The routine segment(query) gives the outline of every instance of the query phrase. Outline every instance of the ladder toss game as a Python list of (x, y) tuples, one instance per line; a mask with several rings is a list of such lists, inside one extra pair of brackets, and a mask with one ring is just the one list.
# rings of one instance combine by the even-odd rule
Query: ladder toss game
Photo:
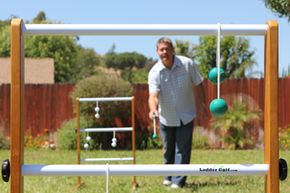
[[(193, 24), (118, 24), (94, 24), (90, 25), (82, 24), (24, 24), (23, 20), (19, 19), (12, 19), (11, 26), (11, 109), (10, 107), (11, 118), (10, 128), (11, 150), (10, 162), (5, 165), (9, 168), (10, 182), (10, 193), (23, 193), (23, 176), (60, 175), (64, 176), (97, 175), (131, 175), (135, 176), (140, 175), (154, 175), (175, 174), (198, 175), (265, 175), (265, 193), (278, 193), (280, 190), (279, 185), (280, 169), (278, 139), (278, 108), (278, 46), (278, 23), (275, 21), (269, 21), (265, 24), (201, 24), (197, 25)], [(220, 170), (221, 164), (205, 165), (190, 165), (180, 166), (176, 165), (172, 166), (168, 165), (120, 165), (116, 166), (112, 165), (25, 165), (23, 156), (24, 144), (24, 56), (24, 35), (31, 35), (120, 35), (124, 36), (157, 35), (216, 35), (219, 27), (221, 35), (265, 36), (265, 99), (264, 122), (264, 164), (253, 164), (249, 165), (235, 164), (223, 165), (224, 171)], [(287, 175), (287, 166), (285, 171)]]

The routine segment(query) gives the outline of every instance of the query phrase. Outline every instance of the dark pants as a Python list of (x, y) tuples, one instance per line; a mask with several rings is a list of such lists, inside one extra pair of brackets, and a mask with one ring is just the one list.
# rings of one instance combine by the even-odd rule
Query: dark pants
[[(193, 124), (193, 120), (185, 125), (181, 124), (181, 126), (177, 127), (169, 127), (162, 124), (160, 124), (160, 134), (162, 138), (164, 147), (164, 164), (189, 164), (190, 162), (191, 152), (192, 142)], [(172, 181), (172, 183), (176, 184), (180, 186), (184, 186), (186, 180), (186, 176), (166, 176), (165, 179)]]

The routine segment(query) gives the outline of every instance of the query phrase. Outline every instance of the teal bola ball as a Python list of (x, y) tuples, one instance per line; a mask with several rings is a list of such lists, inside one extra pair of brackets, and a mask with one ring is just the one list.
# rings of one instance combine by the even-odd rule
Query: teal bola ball
[(211, 101), (209, 108), (210, 108), (210, 112), (215, 116), (221, 116), (225, 114), (228, 108), (227, 103), (224, 99), (218, 98), (220, 99), (215, 99)]
[(158, 138), (157, 134), (153, 134), (152, 137), (154, 139)]
[[(208, 74), (208, 78), (212, 83), (217, 84), (218, 78), (218, 68), (216, 67), (214, 68), (212, 68)], [(220, 68), (220, 83), (222, 83), (226, 78), (226, 74), (224, 69), (222, 68)]]

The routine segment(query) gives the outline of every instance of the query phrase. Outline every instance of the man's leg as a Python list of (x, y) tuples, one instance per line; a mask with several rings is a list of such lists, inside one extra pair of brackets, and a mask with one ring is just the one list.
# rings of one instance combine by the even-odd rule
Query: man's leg
[[(190, 122), (185, 125), (182, 124), (181, 127), (176, 129), (176, 147), (175, 152), (176, 150), (175, 159), (175, 164), (189, 164), (190, 162), (191, 153), (192, 143), (193, 123), (193, 121)], [(181, 187), (185, 185), (185, 182), (187, 177), (185, 176), (174, 176), (172, 180), (172, 183), (177, 185)]]
[[(168, 127), (162, 124), (160, 124), (160, 134), (163, 141), (164, 157), (164, 164), (174, 164), (175, 154), (175, 132), (176, 128), (174, 127)], [(172, 181), (171, 176), (167, 176), (166, 175), (165, 180)]]

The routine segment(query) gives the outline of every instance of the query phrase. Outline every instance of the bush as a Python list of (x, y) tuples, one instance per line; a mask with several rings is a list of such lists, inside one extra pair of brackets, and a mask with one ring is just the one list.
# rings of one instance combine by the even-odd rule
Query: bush
[(121, 75), (123, 79), (130, 82), (131, 83), (137, 84), (138, 83), (147, 83), (148, 79), (148, 71), (144, 68), (140, 68), (142, 69), (126, 69), (121, 72)]
[(141, 133), (141, 134), (136, 136), (136, 148), (139, 149), (143, 150), (146, 149), (159, 149), (163, 147), (162, 140), (160, 135), (155, 139), (152, 138), (152, 134), (150, 133)]
[(1, 132), (0, 133), (0, 149), (9, 149), (10, 145), (10, 141), (6, 138), (5, 138)]
[(255, 136), (251, 133), (253, 121), (260, 119), (261, 113), (260, 109), (251, 110), (247, 104), (243, 96), (236, 97), (232, 104), (224, 115), (220, 117), (214, 117), (211, 121), (211, 126), (221, 137), (222, 148), (233, 149), (238, 149), (251, 148), (255, 147)]
[(279, 133), (279, 144), (281, 149), (286, 150), (290, 150), (290, 124), (288, 127), (284, 128), (281, 129)]
[(29, 132), (26, 132), (24, 138), (24, 143), (25, 147), (34, 148), (40, 148), (44, 146), (45, 144), (46, 139), (44, 135), (39, 134), (36, 136), (31, 136), (33, 135)]
[[(61, 126), (57, 131), (57, 148), (61, 149), (70, 150), (75, 150), (77, 146), (77, 130), (76, 132), (77, 124), (76, 119), (71, 119), (71, 120), (64, 122)], [(84, 141), (84, 133), (81, 133), (81, 147), (83, 147)], [(85, 121), (81, 117), (81, 125), (84, 126), (86, 125)]]
[(194, 129), (193, 133), (192, 144), (192, 149), (208, 149), (209, 147), (208, 141), (209, 141), (208, 137), (203, 133), (204, 128), (202, 127), (196, 126)]
[[(116, 74), (101, 74), (97, 76), (92, 76), (80, 81), (76, 84), (75, 88), (71, 95), (74, 102), (76, 98), (107, 97), (127, 97), (132, 95), (132, 89), (130, 84), (122, 79)], [(123, 126), (131, 126), (131, 102), (127, 101), (121, 101), (117, 102), (97, 102), (100, 109), (100, 118), (96, 120), (95, 115), (95, 111), (96, 103), (92, 102), (80, 103), (80, 114), (88, 125), (87, 127), (91, 128), (108, 127), (114, 127), (115, 121), (117, 117), (122, 122)], [(112, 133), (91, 133), (92, 141), (94, 143), (91, 147), (95, 149), (107, 149), (111, 148)], [(75, 105), (73, 110), (76, 112)]]

